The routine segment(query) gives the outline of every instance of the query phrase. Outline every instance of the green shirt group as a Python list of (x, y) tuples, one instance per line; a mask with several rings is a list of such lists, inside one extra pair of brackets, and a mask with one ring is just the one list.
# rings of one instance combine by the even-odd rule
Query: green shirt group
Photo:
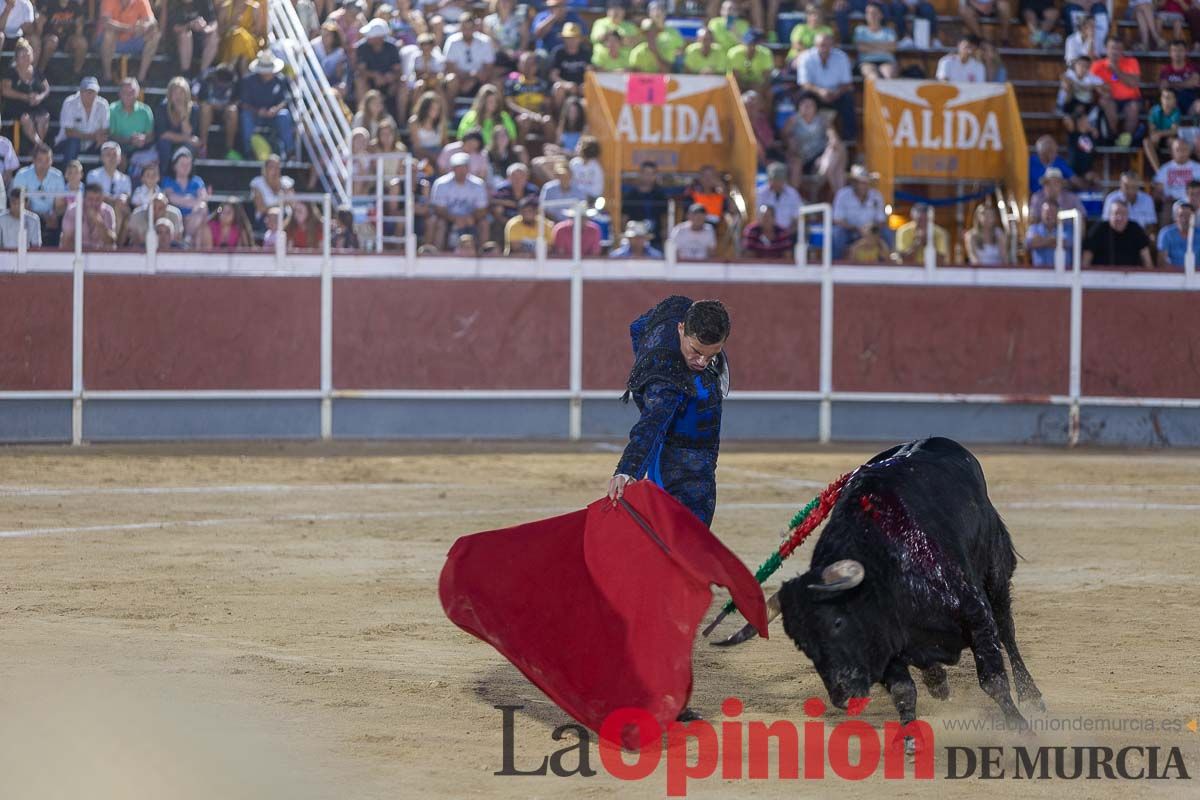
[[(713, 43), (707, 56), (699, 42), (686, 45), (682, 35), (674, 28), (661, 29), (656, 36), (657, 52), (667, 63), (666, 68), (655, 56), (636, 25), (628, 21), (617, 23), (606, 17), (594, 23), (590, 36), (593, 43), (592, 63), (599, 71), (625, 71), (654, 73), (669, 72), (681, 67), (683, 72), (694, 74), (724, 74), (731, 71), (740, 81), (753, 84), (763, 83), (774, 68), (774, 59), (770, 50), (761, 44), (757, 46), (753, 55), (749, 56), (749, 46), (741, 41), (750, 27), (748, 20), (737, 18), (731, 27), (724, 17), (711, 19), (707, 26), (713, 37)], [(603, 40), (611, 30), (617, 30), (622, 35), (622, 45), (614, 56)], [(626, 44), (634, 41), (639, 42), (631, 47)]]

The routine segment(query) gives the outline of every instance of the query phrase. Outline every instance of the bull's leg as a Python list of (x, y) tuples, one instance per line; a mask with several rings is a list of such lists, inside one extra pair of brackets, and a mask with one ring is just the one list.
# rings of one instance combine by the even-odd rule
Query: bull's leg
[[(917, 692), (916, 686), (911, 677), (907, 664), (898, 659), (893, 659), (888, 665), (883, 676), (882, 682), (889, 692), (902, 725), (906, 725), (916, 720), (915, 712)], [(913, 736), (905, 736), (904, 741), (906, 754), (915, 754), (916, 746)]]
[(1031, 705), (1043, 713), (1046, 709), (1041, 693), (1028, 670), (1019, 651), (1015, 636), (1015, 627), (1011, 607), (1011, 599), (1008, 582), (989, 593), (1001, 640), (1008, 654), (1019, 701)]
[(964, 621), (970, 640), (980, 686), (1001, 708), (1008, 724), (1024, 728), (1028, 725), (1012, 699), (1008, 677), (1005, 668), (998, 627), (986, 596), (975, 587), (969, 585), (964, 593), (961, 606), (964, 614)]
[(948, 675), (943, 665), (936, 664), (922, 671), (922, 679), (925, 686), (933, 697), (940, 700), (948, 700), (950, 696), (950, 689), (948, 685)]

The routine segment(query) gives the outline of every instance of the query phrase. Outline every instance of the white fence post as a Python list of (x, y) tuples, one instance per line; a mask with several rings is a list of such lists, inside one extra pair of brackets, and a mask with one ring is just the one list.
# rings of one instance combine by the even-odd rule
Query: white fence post
[(331, 226), (332, 200), (330, 193), (326, 193), (323, 198), (323, 228), (321, 273), (320, 348), (321, 413), (320, 421), (321, 439), (328, 440), (332, 439), (332, 335), (333, 291), (331, 241), (332, 224)]
[(81, 445), (83, 440), (83, 326), (84, 306), (84, 266), (82, 242), (84, 233), (82, 212), (84, 193), (82, 188), (76, 192), (75, 215), (75, 228), (73, 276), (72, 311), (72, 445)]
[[(1075, 258), (1073, 266), (1071, 289), (1069, 357), (1069, 387), (1068, 446), (1073, 447), (1077, 445), (1080, 437), (1081, 420), (1080, 398), (1081, 394), (1082, 306), (1082, 270), (1080, 254), (1081, 246), (1081, 225), (1076, 221), (1073, 232)], [(1072, 210), (1066, 213), (1078, 216), (1077, 211)]]
[(935, 236), (936, 228), (934, 220), (934, 210), (933, 206), (929, 206), (927, 214), (926, 229), (926, 242), (924, 250), (924, 261), (925, 269), (928, 274), (932, 275), (936, 272), (937, 264), (937, 254)]
[(19, 193), (18, 208), (18, 215), (17, 219), (19, 224), (17, 244), (17, 272), (26, 272), (28, 259), (28, 232), (25, 225), (26, 191), (22, 186)]
[(832, 262), (832, 206), (828, 203), (817, 203), (802, 206), (799, 210), (797, 221), (797, 240), (795, 248), (795, 260), (798, 267), (805, 268), (808, 263), (808, 242), (806, 218), (811, 215), (820, 214), (822, 218), (822, 266), (829, 266)]

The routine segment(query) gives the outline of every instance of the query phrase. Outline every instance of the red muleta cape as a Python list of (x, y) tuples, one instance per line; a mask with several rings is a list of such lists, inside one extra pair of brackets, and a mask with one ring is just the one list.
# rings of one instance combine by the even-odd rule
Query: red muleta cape
[[(664, 728), (688, 703), (692, 686), (691, 654), (696, 630), (711, 602), (710, 582), (727, 587), (746, 618), (766, 637), (767, 623), (763, 592), (748, 569), (690, 511), (650, 481), (638, 481), (625, 488), (625, 500), (670, 551), (666, 553), (626, 510), (604, 497), (578, 512), (504, 529), (464, 536), (453, 544), (440, 577), (439, 594), (446, 615), (458, 626), (495, 647), (568, 714), (596, 732), (610, 713), (625, 706), (644, 709)], [(649, 743), (645, 731), (638, 747)]]

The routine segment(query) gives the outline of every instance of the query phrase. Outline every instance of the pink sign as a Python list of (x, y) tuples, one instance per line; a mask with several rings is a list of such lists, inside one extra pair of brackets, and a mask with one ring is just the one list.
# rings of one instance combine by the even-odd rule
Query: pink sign
[(661, 74), (652, 74), (632, 73), (628, 77), (626, 102), (631, 105), (663, 105), (666, 100), (669, 76)]

